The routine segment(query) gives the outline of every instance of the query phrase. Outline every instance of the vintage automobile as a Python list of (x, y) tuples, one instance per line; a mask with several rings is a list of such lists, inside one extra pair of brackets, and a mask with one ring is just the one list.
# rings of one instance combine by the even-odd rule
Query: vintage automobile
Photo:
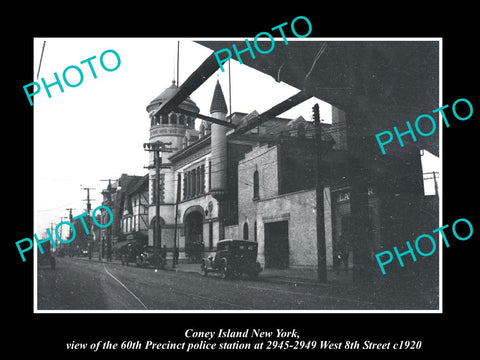
[(145, 246), (141, 252), (136, 258), (136, 266), (143, 267), (152, 266), (156, 269), (163, 269), (165, 266), (165, 256), (163, 256), (161, 250), (153, 246)]
[(215, 256), (210, 256), (201, 260), (201, 267), (200, 271), (203, 276), (207, 276), (209, 272), (215, 272), (220, 274), (220, 277), (224, 279), (238, 276), (242, 274), (246, 274), (251, 277), (257, 277), (262, 270), (261, 264), (257, 261), (257, 256), (258, 246), (257, 242), (245, 240), (226, 239), (218, 242)]
[(130, 243), (127, 245), (122, 247), (120, 251), (120, 257), (122, 265), (127, 265), (127, 266), (131, 263), (136, 263), (137, 261), (137, 257), (138, 255), (139, 257), (141, 248), (135, 245), (135, 244)]

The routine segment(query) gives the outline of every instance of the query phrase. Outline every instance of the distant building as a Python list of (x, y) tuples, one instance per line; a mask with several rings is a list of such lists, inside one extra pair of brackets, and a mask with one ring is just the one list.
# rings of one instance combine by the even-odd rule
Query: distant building
[[(102, 229), (100, 236), (101, 246), (103, 257), (107, 257), (107, 252), (111, 251), (113, 256), (117, 256), (123, 247), (129, 244), (135, 244), (139, 246), (147, 245), (148, 239), (148, 175), (142, 176), (131, 176), (123, 173), (120, 178), (112, 184), (109, 183), (108, 187), (101, 193), (104, 197), (102, 205), (107, 206), (113, 211), (113, 222), (109, 227)], [(103, 210), (102, 215), (101, 223), (108, 223), (108, 213)]]

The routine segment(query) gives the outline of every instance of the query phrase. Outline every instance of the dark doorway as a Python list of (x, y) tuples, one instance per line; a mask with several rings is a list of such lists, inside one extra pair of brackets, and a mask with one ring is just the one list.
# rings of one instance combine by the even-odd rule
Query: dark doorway
[(197, 262), (200, 260), (202, 251), (204, 247), (203, 240), (203, 215), (197, 211), (193, 211), (186, 216), (185, 221), (185, 236), (186, 234), (185, 249), (186, 255), (190, 262)]
[(288, 226), (288, 221), (281, 221), (279, 222), (265, 223), (265, 268), (271, 268), (286, 269), (289, 265), (289, 249)]

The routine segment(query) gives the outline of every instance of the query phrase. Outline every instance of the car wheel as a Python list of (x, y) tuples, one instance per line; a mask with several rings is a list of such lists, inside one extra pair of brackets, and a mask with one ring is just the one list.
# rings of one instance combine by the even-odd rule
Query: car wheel
[(201, 275), (205, 277), (209, 276), (208, 275), (208, 270), (206, 264), (203, 262), (202, 262), (200, 270)]
[(231, 275), (231, 271), (228, 265), (229, 264), (224, 263), (221, 265), (220, 272), (220, 277), (223, 279), (228, 279)]

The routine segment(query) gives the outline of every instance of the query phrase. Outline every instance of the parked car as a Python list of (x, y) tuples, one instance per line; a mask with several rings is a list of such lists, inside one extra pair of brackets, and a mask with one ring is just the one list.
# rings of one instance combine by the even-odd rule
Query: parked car
[(165, 257), (161, 253), (160, 249), (153, 246), (145, 246), (141, 252), (136, 258), (136, 262), (137, 266), (144, 267), (152, 266), (156, 269), (163, 269), (165, 266)]
[(238, 276), (242, 274), (246, 274), (251, 277), (257, 277), (262, 270), (261, 266), (257, 259), (258, 246), (257, 242), (245, 240), (226, 239), (218, 242), (215, 256), (210, 256), (201, 260), (201, 272), (203, 276), (207, 276), (209, 272), (215, 272), (220, 274), (221, 278), (225, 279)]
[(121, 247), (120, 256), (122, 265), (127, 265), (127, 266), (131, 263), (135, 263), (137, 262), (137, 258), (140, 254), (139, 248), (133, 244), (131, 243), (130, 243), (122, 248)]

